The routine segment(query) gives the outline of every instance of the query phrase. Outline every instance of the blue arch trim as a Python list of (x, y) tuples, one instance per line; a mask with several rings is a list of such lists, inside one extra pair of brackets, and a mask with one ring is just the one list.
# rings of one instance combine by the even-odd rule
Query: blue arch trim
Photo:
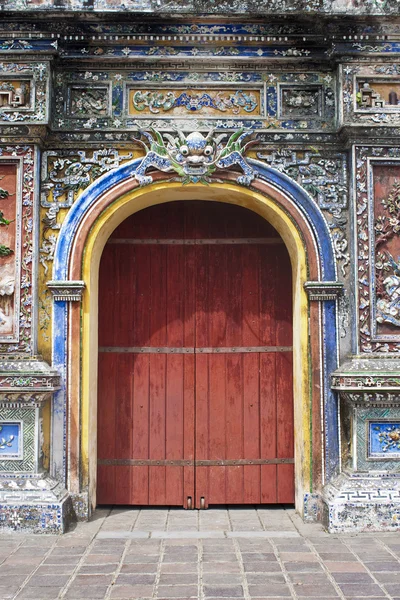
[[(301, 186), (284, 174), (256, 160), (248, 159), (259, 177), (288, 196), (303, 214), (314, 236), (318, 249), (322, 281), (336, 281), (337, 276), (333, 245), (327, 222), (316, 203)], [(142, 161), (140, 157), (106, 174), (90, 185), (72, 206), (63, 222), (56, 248), (53, 266), (53, 281), (64, 281), (68, 279), (68, 271), (69, 259), (75, 235), (85, 214), (103, 193), (116, 185), (129, 178)], [(328, 480), (336, 473), (339, 462), (339, 439), (337, 398), (330, 388), (330, 375), (337, 367), (337, 344), (336, 303), (333, 301), (323, 302), (322, 317), (324, 357), (324, 368), (325, 462), (325, 473)], [(53, 456), (52, 474), (63, 480), (66, 475), (66, 398), (65, 385), (67, 369), (67, 326), (68, 302), (54, 302), (53, 321), (53, 366), (59, 370), (64, 381), (64, 387), (55, 395), (53, 407), (53, 447), (60, 448), (60, 439), (64, 440), (64, 452), (57, 451), (57, 456)]]

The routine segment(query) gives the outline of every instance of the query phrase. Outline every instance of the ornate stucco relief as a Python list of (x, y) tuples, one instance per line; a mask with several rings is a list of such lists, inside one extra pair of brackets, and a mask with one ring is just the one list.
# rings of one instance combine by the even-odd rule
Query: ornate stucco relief
[(49, 108), (49, 80), (50, 68), (48, 60), (39, 62), (0, 62), (0, 123), (14, 123), (19, 122), (44, 124), (48, 122)]
[(359, 347), (362, 352), (397, 352), (400, 348), (399, 294), (400, 282), (398, 271), (399, 231), (400, 231), (398, 181), (400, 177), (400, 149), (384, 147), (356, 147), (355, 152), (357, 171), (355, 182), (356, 204), (355, 204), (357, 232), (357, 265), (359, 332)]
[(2, 225), (0, 229), (1, 244), (0, 269), (0, 353), (7, 354), (33, 351), (32, 330), (33, 300), (32, 280), (33, 256), (33, 241), (34, 189), (33, 185), (34, 169), (34, 149), (29, 146), (0, 146), (0, 178), (4, 177), (4, 187), (0, 191), (0, 212), (2, 212)]

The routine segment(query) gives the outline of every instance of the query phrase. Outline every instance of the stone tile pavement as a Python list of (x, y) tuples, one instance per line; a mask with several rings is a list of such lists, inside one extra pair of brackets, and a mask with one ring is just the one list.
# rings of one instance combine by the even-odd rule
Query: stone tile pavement
[(0, 600), (99, 600), (138, 599), (177, 600), (197, 599), (202, 600), (276, 600), (280, 599), (319, 600), (338, 598), (349, 600), (400, 599), (400, 534), (328, 535), (319, 524), (305, 525), (290, 507), (263, 508), (233, 507), (186, 512), (182, 509), (143, 509), (125, 508), (97, 510), (91, 522), (78, 524), (74, 530), (62, 536), (30, 536), (19, 533), (0, 535)]

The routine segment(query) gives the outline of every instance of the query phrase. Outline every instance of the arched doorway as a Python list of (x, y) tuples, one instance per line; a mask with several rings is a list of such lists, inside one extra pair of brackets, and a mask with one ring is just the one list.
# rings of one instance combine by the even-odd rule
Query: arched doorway
[(292, 278), (289, 254), (279, 234), (266, 220), (246, 208), (224, 203), (190, 200), (162, 204), (139, 211), (121, 223), (111, 235), (104, 249), (100, 265), (99, 298), (98, 435), (97, 503), (108, 504), (171, 505), (201, 508), (211, 504), (294, 503), (294, 458), (292, 332)]

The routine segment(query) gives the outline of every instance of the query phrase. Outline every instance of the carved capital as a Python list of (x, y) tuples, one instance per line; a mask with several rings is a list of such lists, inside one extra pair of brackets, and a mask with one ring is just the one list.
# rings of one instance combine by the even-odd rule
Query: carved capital
[(315, 301), (319, 301), (336, 300), (343, 292), (343, 284), (339, 282), (331, 281), (326, 282), (314, 281), (308, 281), (304, 283), (304, 287), (308, 295), (310, 300)]
[(55, 301), (81, 301), (83, 291), (85, 287), (84, 281), (48, 281), (47, 286), (52, 293)]

